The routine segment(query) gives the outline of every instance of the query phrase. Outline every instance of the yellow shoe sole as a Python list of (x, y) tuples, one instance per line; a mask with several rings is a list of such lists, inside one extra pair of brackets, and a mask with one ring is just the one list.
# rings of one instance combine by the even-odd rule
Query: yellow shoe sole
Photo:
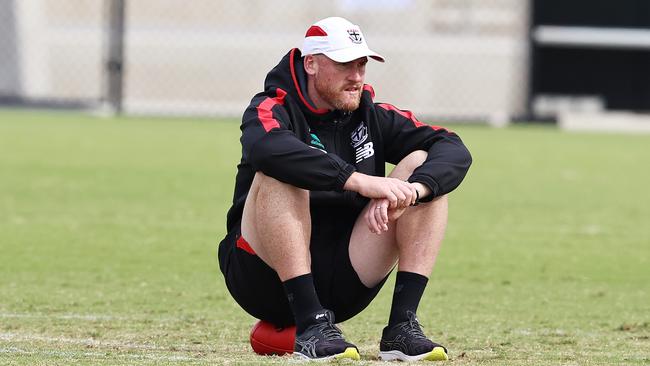
[(334, 355), (318, 358), (312, 358), (299, 352), (294, 352), (292, 357), (300, 359), (304, 361), (325, 361), (335, 359), (345, 359), (360, 360), (360, 355), (357, 349), (353, 347), (347, 347), (344, 352)]

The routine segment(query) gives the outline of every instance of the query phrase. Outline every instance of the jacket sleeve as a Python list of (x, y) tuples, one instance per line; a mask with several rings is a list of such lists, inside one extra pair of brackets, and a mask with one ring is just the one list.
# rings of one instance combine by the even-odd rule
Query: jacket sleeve
[(311, 147), (300, 140), (294, 132), (292, 122), (284, 106), (284, 98), (287, 94), (281, 89), (277, 89), (274, 97), (270, 97), (269, 93), (259, 94), (253, 98), (251, 104), (244, 113), (241, 127), (242, 133), (241, 137), (243, 162), (249, 163), (254, 171), (260, 171), (267, 175), (285, 183), (309, 190), (324, 191), (331, 190), (342, 191), (345, 183), (355, 168), (336, 155)]
[(403, 111), (389, 104), (375, 104), (380, 126), (384, 139), (384, 152), (388, 163), (396, 164), (410, 153), (416, 150), (423, 150), (429, 152), (425, 162), (413, 172), (407, 181), (422, 183), (431, 189), (432, 194), (421, 201), (425, 202), (453, 191), (463, 180), (472, 162), (471, 155), (458, 135), (442, 127), (428, 125), (418, 121), (410, 111)]

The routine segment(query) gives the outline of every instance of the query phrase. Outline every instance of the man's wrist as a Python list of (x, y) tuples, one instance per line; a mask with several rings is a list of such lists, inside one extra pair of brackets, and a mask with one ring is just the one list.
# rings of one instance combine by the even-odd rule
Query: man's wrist
[(415, 183), (412, 183), (415, 188), (417, 192), (417, 201), (420, 201), (431, 194), (431, 191), (428, 186), (418, 182), (413, 182)]
[(359, 180), (361, 175), (362, 174), (357, 172), (353, 172), (344, 184), (343, 189), (349, 191), (353, 191), (357, 192), (358, 190), (359, 184)]
[(416, 198), (413, 204), (410, 205), (412, 206), (418, 206), (420, 202), (420, 196), (419, 191), (416, 187)]

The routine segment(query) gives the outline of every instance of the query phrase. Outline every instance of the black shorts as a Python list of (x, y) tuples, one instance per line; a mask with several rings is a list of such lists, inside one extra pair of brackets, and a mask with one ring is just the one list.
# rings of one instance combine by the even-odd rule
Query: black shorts
[[(351, 318), (364, 310), (376, 296), (386, 280), (387, 276), (376, 287), (368, 288), (362, 283), (353, 268), (349, 256), (348, 248), (355, 217), (346, 217), (339, 213), (334, 216), (328, 214), (316, 215), (312, 211), (312, 228), (310, 249), (312, 264), (312, 273), (317, 294), (322, 305), (326, 308), (334, 312), (336, 322), (341, 322)], [(219, 246), (219, 262), (228, 288), (235, 301), (247, 312), (254, 317), (271, 322), (279, 326), (293, 325), (294, 319), (283, 286), (276, 272), (256, 255), (241, 236), (239, 223), (222, 241)]]

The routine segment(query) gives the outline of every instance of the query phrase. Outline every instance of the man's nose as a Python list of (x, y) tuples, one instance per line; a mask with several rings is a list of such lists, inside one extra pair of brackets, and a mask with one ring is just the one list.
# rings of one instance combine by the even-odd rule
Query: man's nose
[(361, 71), (357, 70), (354, 71), (353, 71), (348, 75), (348, 79), (351, 81), (359, 82), (363, 81), (363, 75)]

